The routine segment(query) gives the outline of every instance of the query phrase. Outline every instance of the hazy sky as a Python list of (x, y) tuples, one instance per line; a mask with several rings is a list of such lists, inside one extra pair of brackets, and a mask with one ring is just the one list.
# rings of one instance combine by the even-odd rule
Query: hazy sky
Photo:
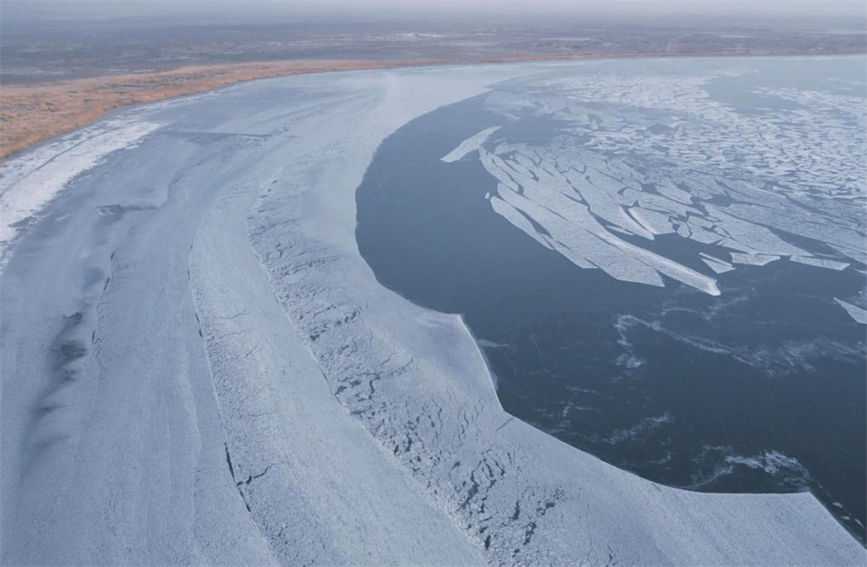
[(27, 12), (50, 16), (70, 17), (162, 15), (178, 12), (255, 14), (290, 14), (335, 12), (348, 12), (357, 14), (386, 11), (399, 12), (460, 12), (531, 13), (548, 12), (646, 14), (651, 15), (664, 13), (709, 14), (713, 13), (794, 15), (805, 14), (836, 16), (844, 15), (865, 16), (865, 0), (314, 0), (1, 0), (4, 12)]

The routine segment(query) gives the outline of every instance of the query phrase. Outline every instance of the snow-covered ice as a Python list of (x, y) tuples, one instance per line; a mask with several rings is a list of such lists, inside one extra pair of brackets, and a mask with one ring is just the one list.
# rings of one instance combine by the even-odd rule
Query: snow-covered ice
[(5, 261), (5, 250), (18, 231), (16, 225), (32, 216), (73, 178), (82, 172), (96, 165), (105, 156), (119, 149), (130, 149), (140, 139), (158, 128), (159, 124), (146, 121), (129, 119), (117, 119), (99, 123), (60, 138), (3, 164), (0, 168), (0, 267)]

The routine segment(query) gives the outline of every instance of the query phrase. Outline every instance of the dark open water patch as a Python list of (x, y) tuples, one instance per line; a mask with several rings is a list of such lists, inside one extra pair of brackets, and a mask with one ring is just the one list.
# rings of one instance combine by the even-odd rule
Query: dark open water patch
[[(446, 164), (439, 159), (464, 139), (490, 126), (504, 126), (495, 136), (527, 138), (533, 134), (524, 123), (504, 124), (502, 117), (484, 110), (485, 95), (435, 111), (406, 125), (383, 143), (357, 192), (359, 249), (381, 283), (427, 309), (463, 314), (498, 379), (498, 392), (505, 410), (572, 445), (657, 482), (705, 492), (786, 492), (811, 489), (848, 528), (864, 539), (867, 444), (867, 400), (864, 327), (855, 324), (831, 298), (853, 296), (865, 288), (865, 276), (851, 269), (837, 273), (780, 260), (762, 267), (743, 266), (718, 278), (722, 296), (712, 297), (668, 279), (666, 289), (620, 282), (597, 270), (582, 270), (552, 250), (545, 249), (492, 210), (484, 195), (495, 190), (495, 181), (474, 158)], [(695, 265), (693, 243), (674, 236), (657, 238), (653, 249), (709, 272), (705, 266)], [(551, 120), (538, 127), (550, 130), (561, 126)]]

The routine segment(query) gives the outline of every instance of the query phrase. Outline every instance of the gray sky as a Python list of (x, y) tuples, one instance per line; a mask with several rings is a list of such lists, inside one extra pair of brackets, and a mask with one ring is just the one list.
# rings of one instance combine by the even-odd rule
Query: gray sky
[(285, 15), (336, 12), (361, 14), (375, 12), (477, 13), (481, 12), (504, 13), (611, 13), (635, 15), (653, 15), (679, 13), (688, 14), (800, 15), (805, 14), (835, 16), (850, 15), (864, 17), (866, 0), (314, 0), (0, 0), (6, 14), (26, 12), (47, 16), (80, 17), (162, 15), (180, 12), (238, 14), (281, 14)]

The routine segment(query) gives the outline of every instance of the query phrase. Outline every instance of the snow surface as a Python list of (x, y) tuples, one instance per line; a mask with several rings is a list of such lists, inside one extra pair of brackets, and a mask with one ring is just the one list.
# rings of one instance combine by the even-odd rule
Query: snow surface
[(134, 143), (158, 128), (159, 124), (133, 119), (119, 119), (99, 123), (51, 142), (27, 154), (4, 163), (0, 169), (0, 267), (5, 261), (5, 252), (10, 242), (18, 232), (16, 225), (32, 216), (73, 178), (80, 173), (94, 166), (105, 156), (116, 150), (134, 148)]
[[(660, 486), (610, 466), (504, 413), (483, 357), (461, 318), (422, 309), (379, 285), (355, 245), (355, 191), (381, 140), (411, 119), (437, 107), (482, 93), (488, 84), (552, 67), (524, 65), (327, 74), (256, 82), (128, 113), (131, 124), (164, 124), (133, 149), (75, 165), (80, 172), (15, 240), (0, 282), (2, 563), (7, 564), (538, 564), (563, 565), (644, 564), (863, 565), (866, 552), (810, 494), (738, 495), (701, 494)], [(591, 258), (609, 268), (608, 254), (641, 259), (623, 270), (624, 277), (650, 279), (646, 268), (684, 278), (711, 293), (710, 283), (663, 260), (602, 239), (605, 246)], [(515, 194), (495, 205), (533, 208)], [(641, 230), (620, 217), (623, 230)]]

